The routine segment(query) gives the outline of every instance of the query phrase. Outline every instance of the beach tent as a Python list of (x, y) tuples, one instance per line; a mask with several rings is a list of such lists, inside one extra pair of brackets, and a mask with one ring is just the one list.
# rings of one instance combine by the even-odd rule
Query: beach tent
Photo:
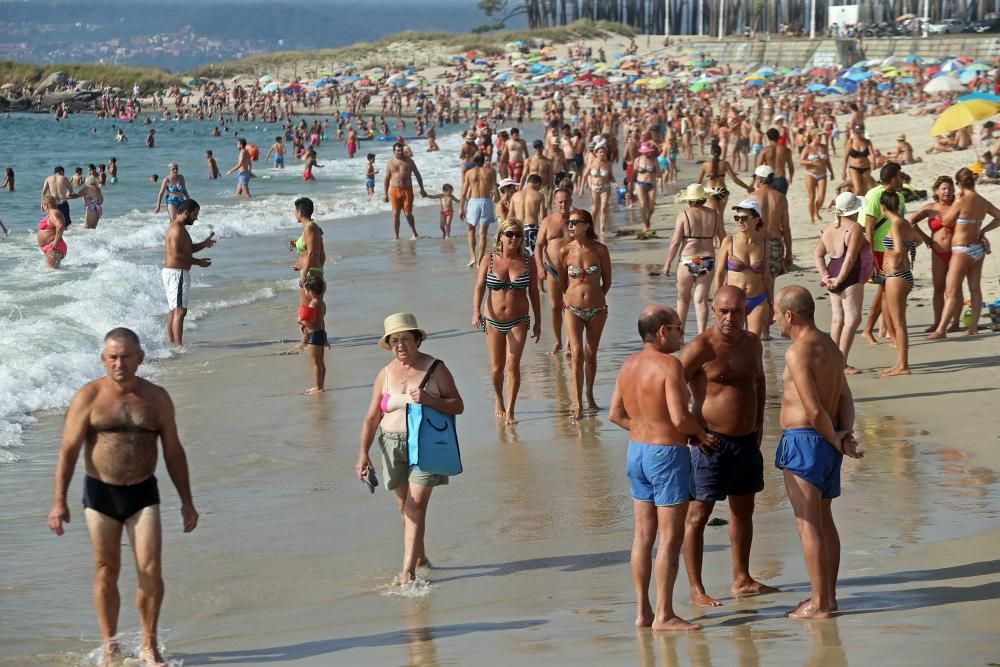
[(975, 122), (993, 117), (1000, 111), (1000, 106), (994, 103), (983, 100), (971, 100), (963, 102), (957, 102), (949, 107), (937, 117), (930, 131), (931, 136), (938, 136), (971, 125)]
[(956, 92), (967, 92), (967, 88), (956, 78), (952, 76), (942, 76), (933, 79), (923, 87), (924, 92), (931, 93)]

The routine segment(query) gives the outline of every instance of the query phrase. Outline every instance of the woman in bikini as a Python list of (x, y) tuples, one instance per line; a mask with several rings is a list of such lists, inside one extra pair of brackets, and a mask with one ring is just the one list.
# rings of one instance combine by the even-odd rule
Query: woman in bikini
[(36, 241), (48, 267), (57, 270), (67, 253), (67, 246), (63, 236), (66, 226), (64, 216), (58, 207), (56, 198), (51, 195), (44, 195), (41, 200), (41, 207), (46, 216), (38, 222)]
[(656, 191), (659, 170), (656, 158), (654, 156), (657, 152), (655, 144), (650, 141), (643, 141), (638, 149), (639, 155), (633, 161), (631, 170), (634, 187), (634, 192), (639, 202), (641, 218), (642, 232), (649, 232), (651, 217), (655, 209)]
[[(303, 197), (294, 201), (296, 222), (303, 226), (302, 233), (298, 239), (289, 242), (289, 249), (297, 252), (297, 262), (290, 268), (299, 273), (300, 306), (309, 304), (310, 298), (303, 286), (305, 282), (310, 276), (317, 275), (324, 278), (324, 266), (326, 258), (323, 237), (323, 230), (312, 219), (314, 211), (314, 205), (311, 199)], [(303, 330), (301, 342), (298, 349), (304, 349), (307, 343), (307, 335)]]
[(708, 310), (707, 297), (715, 272), (715, 258), (717, 250), (725, 236), (723, 217), (713, 209), (706, 206), (707, 193), (701, 184), (691, 184), (675, 198), (677, 204), (687, 204), (686, 208), (677, 215), (674, 232), (661, 275), (669, 276), (674, 259), (680, 254), (680, 262), (677, 274), (677, 309), (682, 327), (686, 326), (688, 311), (693, 293), (698, 334), (704, 332), (708, 321)]
[(317, 155), (314, 149), (311, 148), (307, 151), (304, 163), (304, 168), (302, 176), (304, 181), (317, 181), (312, 171), (315, 168), (322, 168), (322, 165), (318, 165)]
[[(499, 224), (494, 251), (481, 259), (473, 294), (472, 325), (485, 332), (490, 358), (491, 376), (495, 397), (495, 417), (509, 425), (516, 424), (515, 406), (521, 381), (520, 362), (532, 320), (528, 308), (535, 318), (530, 333), (537, 344), (541, 335), (540, 302), (535, 262), (524, 254), (524, 230), (521, 221), (510, 217)], [(504, 403), (504, 374), (506, 368), (509, 399)], [(485, 314), (483, 310), (483, 297), (486, 296)]]
[(883, 192), (880, 201), (881, 210), (890, 227), (883, 241), (885, 252), (883, 259), (883, 270), (885, 277), (882, 313), (884, 318), (888, 318), (887, 327), (894, 331), (894, 342), (897, 349), (897, 359), (895, 364), (879, 373), (881, 377), (886, 377), (909, 374), (908, 357), (908, 334), (906, 316), (906, 304), (907, 298), (914, 285), (911, 258), (919, 241), (932, 245), (932, 239), (916, 226), (909, 223), (899, 213), (900, 206), (898, 194), (894, 192)]
[(593, 156), (589, 161), (586, 173), (591, 192), (593, 216), (603, 239), (614, 180), (613, 168), (608, 158), (609, 152), (606, 145), (602, 145), (595, 149)]
[(369, 407), (361, 427), (358, 459), (355, 470), (357, 477), (364, 482), (375, 469), (368, 454), (376, 432), (383, 462), (381, 482), (387, 490), (395, 493), (398, 510), (402, 517), (404, 550), (402, 572), (394, 583), (404, 587), (417, 583), (417, 567), (430, 567), (424, 540), (427, 509), (434, 486), (449, 484), (448, 476), (424, 472), (408, 464), (406, 404), (416, 403), (428, 406), (445, 415), (460, 415), (464, 410), (464, 403), (457, 389), (453, 376), (443, 362), (419, 350), (427, 335), (418, 325), (415, 317), (408, 313), (398, 313), (385, 318), (383, 335), (378, 342), (379, 346), (392, 352), (393, 360), (378, 372), (373, 385)]
[(177, 214), (177, 207), (185, 200), (189, 198), (185, 178), (179, 174), (179, 167), (175, 164), (171, 163), (168, 167), (168, 174), (163, 180), (158, 195), (154, 213), (159, 213), (161, 208), (161, 203), (165, 200), (167, 207), (169, 223), (173, 221)]
[(608, 313), (606, 295), (611, 286), (612, 270), (608, 248), (597, 240), (593, 218), (588, 211), (573, 208), (570, 212), (567, 224), (570, 240), (560, 251), (559, 283), (563, 292), (563, 306), (573, 368), (572, 379), (575, 400), (570, 419), (578, 420), (583, 416), (582, 394), (585, 375), (589, 413), (597, 412), (598, 408), (593, 392), (596, 373), (597, 352)]
[(847, 363), (849, 354), (857, 328), (861, 319), (865, 284), (874, 271), (874, 257), (862, 227), (857, 224), (858, 214), (865, 206), (865, 199), (848, 192), (837, 196), (835, 213), (836, 219), (823, 230), (814, 252), (815, 265), (821, 277), (820, 285), (828, 290), (832, 314), (830, 330), (830, 335), (844, 356), (846, 374), (855, 374), (859, 372)]
[(749, 191), (749, 186), (736, 176), (729, 162), (722, 158), (722, 149), (718, 142), (714, 141), (710, 145), (711, 158), (702, 164), (696, 179), (696, 183), (703, 184), (707, 178), (710, 197), (707, 205), (719, 214), (724, 215), (729, 196), (725, 178), (727, 174), (739, 185)]
[(69, 199), (83, 198), (84, 202), (85, 216), (85, 228), (90, 229), (95, 229), (103, 213), (103, 207), (104, 197), (101, 189), (97, 184), (97, 179), (93, 176), (88, 176), (85, 180), (83, 186), (73, 194), (69, 195)]
[[(955, 190), (953, 178), (942, 174), (936, 180), (933, 187), (933, 201), (925, 205), (909, 217), (909, 222), (914, 225), (926, 219), (929, 225), (932, 241), (931, 249), (932, 253), (933, 304), (934, 322), (924, 333), (933, 332), (940, 323), (941, 314), (944, 306), (947, 271), (952, 256), (951, 247), (954, 228), (943, 225), (942, 219), (955, 200)], [(947, 331), (952, 332), (959, 330), (960, 313), (956, 312)], [(959, 299), (964, 302), (961, 284), (958, 284)]]
[(770, 316), (767, 287), (771, 281), (768, 263), (768, 247), (767, 240), (762, 231), (764, 225), (760, 215), (759, 203), (749, 198), (732, 207), (735, 212), (733, 216), (737, 231), (723, 240), (716, 263), (716, 288), (731, 285), (741, 288), (746, 295), (747, 329), (762, 338), (768, 327)]
[[(942, 219), (944, 225), (953, 228), (951, 251), (952, 256), (949, 262), (946, 283), (944, 308), (936, 330), (928, 335), (928, 339), (946, 338), (946, 331), (949, 323), (961, 310), (963, 304), (960, 287), (963, 281), (967, 282), (970, 294), (972, 319), (967, 334), (972, 335), (978, 334), (978, 325), (982, 304), (981, 277), (987, 248), (984, 234), (1000, 225), (1000, 210), (976, 192), (975, 187), (976, 176), (970, 169), (964, 167), (955, 174), (955, 182), (958, 188), (955, 200)], [(988, 214), (994, 219), (985, 227), (981, 224)]]
[(822, 133), (817, 127), (810, 131), (810, 142), (800, 152), (800, 162), (805, 168), (806, 176), (805, 183), (811, 225), (822, 220), (821, 212), (827, 189), (827, 178), (833, 179), (834, 173), (827, 149), (822, 140)]
[(870, 141), (864, 137), (865, 129), (863, 125), (855, 124), (845, 145), (845, 150), (842, 173), (842, 180), (848, 180), (848, 173), (850, 169), (850, 179), (852, 192), (859, 196), (863, 196), (874, 185), (871, 177), (872, 159), (874, 155), (874, 149)]

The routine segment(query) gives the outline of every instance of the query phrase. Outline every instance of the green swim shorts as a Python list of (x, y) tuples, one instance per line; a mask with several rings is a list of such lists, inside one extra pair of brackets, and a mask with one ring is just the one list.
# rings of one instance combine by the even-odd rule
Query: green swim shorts
[(429, 487), (449, 484), (449, 476), (424, 472), (410, 467), (408, 457), (407, 433), (380, 432), (378, 441), (382, 456), (383, 465), (382, 469), (385, 488), (390, 491), (405, 483)]

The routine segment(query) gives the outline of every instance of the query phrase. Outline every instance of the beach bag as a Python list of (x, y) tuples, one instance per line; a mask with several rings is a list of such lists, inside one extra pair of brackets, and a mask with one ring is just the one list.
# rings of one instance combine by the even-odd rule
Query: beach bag
[[(408, 458), (410, 467), (426, 473), (454, 476), (460, 474), (463, 470), (457, 437), (455, 416), (445, 415), (426, 405), (411, 402), (406, 408)], [(424, 388), (441, 360), (435, 359), (418, 388)]]

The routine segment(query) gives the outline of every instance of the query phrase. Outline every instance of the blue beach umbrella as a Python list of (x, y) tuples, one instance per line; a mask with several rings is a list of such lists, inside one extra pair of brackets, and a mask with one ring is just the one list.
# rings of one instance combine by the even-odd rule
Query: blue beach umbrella
[(833, 95), (843, 95), (849, 92), (843, 88), (836, 86), (831, 86), (823, 89), (821, 93), (822, 96)]
[(901, 84), (912, 84), (917, 83), (915, 79), (911, 77), (902, 77), (898, 79), (897, 78), (897, 82)]
[(806, 90), (810, 92), (815, 92), (820, 91), (826, 88), (825, 84), (817, 83), (813, 83), (806, 86)]
[(970, 93), (957, 98), (958, 103), (973, 100), (982, 100), (994, 103), (1000, 104), (1000, 96), (988, 93)]
[(887, 82), (883, 82), (876, 85), (877, 90), (887, 90), (891, 88), (891, 84)]
[(270, 83), (261, 89), (263, 93), (269, 93), (276, 92), (281, 87), (276, 83)]
[(910, 64), (914, 64), (921, 63), (923, 59), (917, 55), (909, 55), (904, 58), (904, 62)]
[(766, 81), (756, 79), (747, 81), (745, 85), (755, 87), (766, 85)]
[(872, 77), (872, 73), (865, 71), (855, 71), (847, 74), (846, 78), (853, 81), (862, 81)]

